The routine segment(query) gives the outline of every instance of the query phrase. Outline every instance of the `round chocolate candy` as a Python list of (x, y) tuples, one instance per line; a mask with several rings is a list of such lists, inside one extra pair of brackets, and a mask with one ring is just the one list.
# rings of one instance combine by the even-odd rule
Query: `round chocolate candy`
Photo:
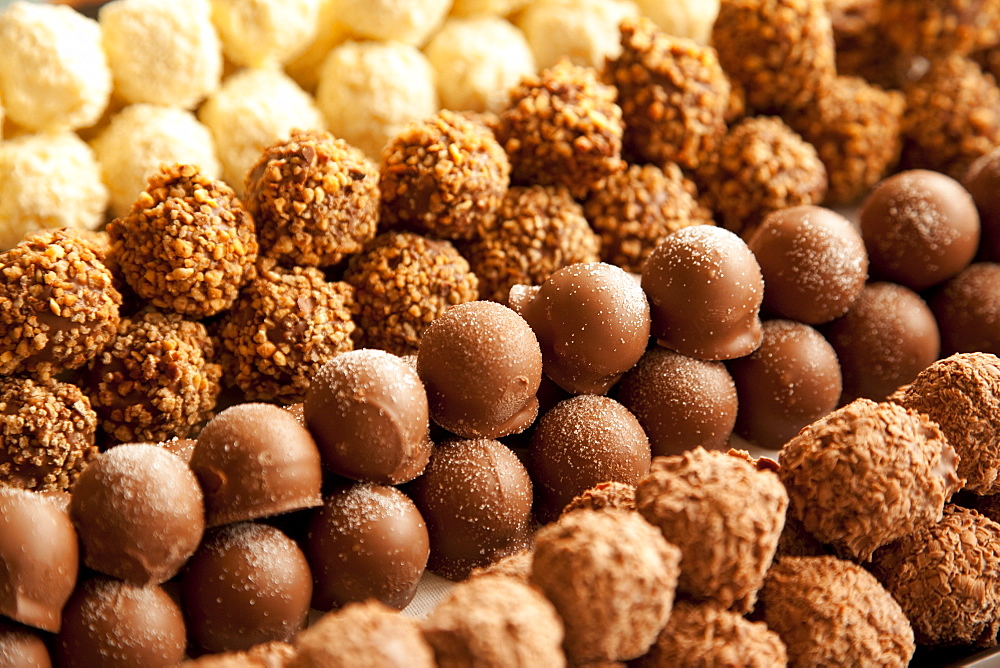
[(1000, 356), (1000, 263), (981, 262), (973, 264), (944, 284), (939, 292), (932, 297), (931, 304), (941, 333), (942, 355), (948, 355), (957, 352), (987, 352)]
[(373, 598), (391, 607), (402, 609), (412, 600), (427, 563), (430, 548), (427, 528), (422, 516), (410, 498), (393, 487), (363, 483), (338, 488), (325, 498), (323, 506), (313, 514), (303, 547), (313, 573), (313, 607), (322, 611)]
[(760, 266), (745, 242), (732, 232), (711, 225), (697, 225), (682, 229), (667, 236), (651, 253), (644, 266), (641, 282), (650, 304), (652, 322), (651, 331), (661, 344), (683, 354), (707, 360), (729, 359), (749, 354), (760, 344), (762, 334), (759, 316), (764, 290)]
[(306, 395), (304, 410), (306, 425), (315, 439), (325, 467), (337, 475), (356, 480), (390, 485), (406, 482), (420, 474), (429, 460), (432, 444), (429, 438), (429, 416), (426, 392), (415, 370), (399, 357), (380, 350), (361, 349), (340, 354), (326, 363), (312, 380)]
[(320, 505), (322, 474), (320, 454), (312, 437), (304, 426), (289, 412), (275, 405), (256, 403), (244, 403), (227, 408), (208, 422), (200, 433), (190, 463), (204, 491), (206, 523), (209, 527), (274, 515)]
[(103, 453), (84, 470), (74, 488), (70, 504), (70, 514), (79, 533), (84, 562), (88, 567), (136, 585), (159, 584), (173, 577), (197, 548), (204, 531), (204, 508), (202, 491), (194, 474), (181, 458), (155, 444), (122, 444)]
[(981, 235), (978, 256), (987, 261), (1000, 262), (1000, 147), (997, 147), (973, 162), (961, 180), (962, 185), (969, 191), (976, 205), (980, 217)]
[(51, 668), (52, 664), (50, 653), (43, 637), (35, 630), (15, 623), (11, 621), (0, 618), (0, 665), (7, 666), (11, 668)]

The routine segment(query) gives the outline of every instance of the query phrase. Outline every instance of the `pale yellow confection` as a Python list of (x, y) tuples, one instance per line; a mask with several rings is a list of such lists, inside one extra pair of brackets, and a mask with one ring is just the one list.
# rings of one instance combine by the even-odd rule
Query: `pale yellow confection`
[(535, 56), (539, 68), (551, 67), (562, 58), (568, 57), (574, 64), (602, 68), (606, 57), (616, 57), (621, 51), (619, 24), (623, 19), (637, 17), (640, 13), (632, 0), (536, 0), (517, 16), (516, 23), (526, 36)]
[(523, 33), (506, 20), (496, 16), (483, 15), (469, 18), (451, 17), (423, 49), (436, 73), (437, 88), (442, 106), (451, 110), (490, 111), (499, 112), (507, 105), (508, 92), (524, 76), (534, 74), (536, 69), (533, 53)]
[(443, 22), (452, 4), (452, 0), (335, 0), (338, 16), (355, 36), (379, 40), (393, 40), (421, 47), (434, 31), (438, 29)]
[(453, 15), (460, 16), (467, 16), (481, 14), (507, 16), (529, 4), (531, 0), (454, 0), (451, 11)]
[(147, 103), (191, 109), (219, 86), (222, 70), (222, 54), (220, 40), (211, 21), (211, 8), (207, 0), (114, 0), (101, 8), (99, 15), (105, 49), (114, 78), (115, 90), (127, 103)]
[(642, 14), (649, 17), (670, 35), (690, 38), (703, 45), (708, 43), (712, 27), (719, 10), (720, 0), (635, 0)]
[(90, 125), (98, 120), (108, 102), (112, 87), (110, 70), (101, 43), (101, 32), (97, 22), (80, 14), (69, 7), (17, 1), (0, 14), (0, 90), (9, 119), (30, 130), (70, 130)]
[(425, 55), (415, 47), (396, 42), (359, 42), (354, 40), (345, 42), (332, 50), (324, 61), (316, 94), (316, 100), (326, 119), (328, 131), (365, 152), (369, 157), (378, 160), (385, 143), (401, 131), (408, 123), (428, 117), (439, 110), (434, 71)]
[(212, 7), (212, 18), (222, 42), (224, 55), (237, 66), (260, 67), (285, 63), (302, 51), (316, 35), (320, 4), (320, 0), (209, 0)]
[(109, 194), (101, 179), (100, 168), (91, 148), (71, 131), (47, 134), (30, 134), (0, 142), (0, 251), (12, 247), (26, 235), (47, 228), (65, 227), (92, 230), (104, 224)]
[(112, 118), (108, 125), (92, 143), (102, 170), (103, 178), (110, 192), (111, 214), (116, 217), (124, 215), (147, 185), (147, 177), (162, 164), (178, 163), (196, 165), (208, 178), (218, 178), (221, 171), (210, 130), (196, 119), (192, 113), (181, 109), (142, 104), (128, 106)]
[(312, 41), (297, 55), (285, 64), (285, 70), (301, 87), (311, 93), (315, 92), (322, 64), (330, 50), (350, 37), (350, 33), (346, 25), (341, 22), (337, 14), (337, 0), (320, 0), (319, 11), (316, 24), (316, 33)]
[(245, 174), (267, 147), (281, 140), (288, 139), (292, 129), (323, 129), (325, 125), (323, 118), (313, 99), (289, 77), (277, 69), (244, 69), (227, 78), (219, 89), (207, 100), (198, 113), (200, 121), (211, 130), (222, 167), (222, 178), (242, 197)]

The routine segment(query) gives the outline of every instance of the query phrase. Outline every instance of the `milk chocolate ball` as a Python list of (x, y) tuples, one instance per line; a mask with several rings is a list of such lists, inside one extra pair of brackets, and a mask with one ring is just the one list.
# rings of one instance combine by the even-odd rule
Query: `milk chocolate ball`
[(8, 666), (12, 668), (51, 668), (52, 664), (51, 657), (45, 641), (39, 632), (28, 627), (0, 618), (0, 665)]
[(1000, 263), (981, 262), (973, 264), (945, 283), (931, 299), (931, 307), (936, 317), (942, 339), (942, 353), (946, 355), (957, 352), (987, 352), (1000, 356)]
[(1000, 262), (1000, 147), (997, 147), (973, 162), (961, 180), (962, 185), (969, 191), (976, 205), (980, 217), (981, 235), (978, 256), (987, 261)]

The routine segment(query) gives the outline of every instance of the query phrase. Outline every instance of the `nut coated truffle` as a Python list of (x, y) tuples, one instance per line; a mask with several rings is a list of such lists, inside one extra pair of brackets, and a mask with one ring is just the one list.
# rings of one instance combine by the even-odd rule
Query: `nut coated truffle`
[[(800, 521), (811, 535), (845, 555), (860, 561), (869, 561), (875, 549), (940, 520), (945, 501), (962, 486), (963, 481), (956, 472), (957, 456), (940, 428), (925, 415), (891, 403), (876, 403), (866, 399), (858, 399), (806, 427), (781, 448), (779, 475), (790, 497), (789, 515)], [(850, 489), (849, 495), (836, 491)]]
[(417, 355), (417, 371), (425, 386), (432, 420), (447, 430), (465, 438), (495, 438), (523, 431), (534, 421), (538, 410), (537, 394), (542, 376), (542, 355), (537, 338), (526, 321), (510, 308), (494, 302), (475, 301), (455, 306), (433, 321), (425, 331)]
[(830, 556), (813, 557), (785, 557), (777, 561), (769, 571), (761, 596), (765, 622), (770, 629), (778, 633), (787, 648), (789, 665), (876, 665), (903, 668), (908, 665), (915, 649), (913, 631), (901, 606), (868, 571), (853, 563)]
[(565, 626), (564, 648), (568, 661), (574, 665), (603, 661), (623, 661), (639, 657), (647, 652), (670, 616), (677, 584), (681, 557), (679, 549), (665, 540), (658, 530), (635, 513), (617, 511), (605, 512), (579, 510), (568, 514), (537, 531), (530, 582), (541, 590), (557, 609)]
[(1000, 264), (983, 262), (973, 264), (944, 284), (939, 292), (932, 297), (931, 305), (941, 329), (943, 354), (980, 351), (1000, 356)]
[(640, 514), (682, 551), (678, 592), (698, 600), (708, 600), (742, 613), (751, 610), (775, 552), (788, 505), (788, 496), (774, 472), (759, 471), (750, 463), (738, 457), (698, 447), (682, 455), (655, 458), (646, 477), (639, 481), (636, 491), (636, 505)]
[(955, 53), (966, 55), (978, 50), (994, 46), (1000, 41), (1000, 5), (994, 0), (935, 0), (923, 2), (910, 2), (906, 0), (880, 0), (878, 32), (901, 52), (912, 55), (921, 55), (934, 59)]

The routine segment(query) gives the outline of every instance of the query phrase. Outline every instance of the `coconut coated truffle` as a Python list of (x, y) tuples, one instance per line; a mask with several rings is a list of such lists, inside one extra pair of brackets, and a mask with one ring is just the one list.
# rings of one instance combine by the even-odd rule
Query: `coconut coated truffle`
[(574, 497), (563, 510), (562, 514), (566, 514), (576, 510), (584, 509), (591, 510), (611, 510), (632, 511), (636, 510), (635, 497), (635, 485), (612, 481), (602, 482)]
[(604, 65), (606, 57), (615, 57), (620, 54), (619, 25), (625, 19), (638, 17), (638, 9), (632, 2), (620, 2), (616, 0), (576, 0), (570, 3), (563, 0), (542, 0), (531, 3), (515, 17), (516, 24), (524, 34), (530, 44), (539, 68), (547, 68), (556, 64), (561, 58), (568, 57), (575, 65), (588, 66), (600, 70)]
[(651, 18), (667, 34), (691, 39), (701, 44), (707, 44), (710, 38), (712, 26), (718, 14), (720, 5), (719, 0), (678, 0), (668, 3), (664, 3), (657, 0), (636, 0), (640, 13)]
[(419, 47), (439, 28), (450, 8), (451, 0), (412, 0), (408, 2), (399, 2), (395, 0), (338, 0), (339, 20), (347, 26), (352, 33), (371, 40), (395, 41)]
[(282, 65), (303, 50), (315, 36), (318, 26), (320, 0), (210, 0), (212, 20), (221, 40), (223, 54), (235, 65), (261, 69)]
[(1000, 356), (1000, 263), (981, 262), (973, 264), (943, 285), (938, 293), (933, 296), (931, 304), (941, 330), (943, 352), (947, 354), (958, 352), (985, 352)]

